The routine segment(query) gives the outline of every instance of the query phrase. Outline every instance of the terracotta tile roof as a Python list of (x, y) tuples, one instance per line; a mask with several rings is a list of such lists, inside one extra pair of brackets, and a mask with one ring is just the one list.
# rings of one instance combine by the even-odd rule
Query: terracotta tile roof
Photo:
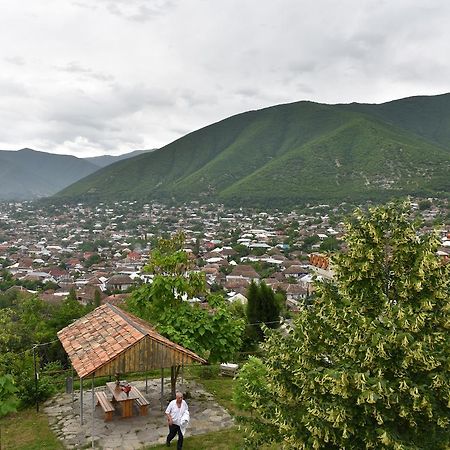
[(113, 294), (102, 299), (102, 303), (109, 303), (115, 306), (119, 306), (119, 307), (124, 304), (126, 300), (132, 294), (126, 293), (122, 294)]
[(193, 352), (173, 342), (159, 334), (146, 322), (130, 314), (111, 304), (105, 304), (58, 332), (58, 337), (69, 357), (75, 370), (80, 377), (84, 378), (121, 355), (141, 340), (147, 337), (156, 342), (163, 344), (164, 348), (182, 354), (190, 360), (206, 364), (206, 361)]

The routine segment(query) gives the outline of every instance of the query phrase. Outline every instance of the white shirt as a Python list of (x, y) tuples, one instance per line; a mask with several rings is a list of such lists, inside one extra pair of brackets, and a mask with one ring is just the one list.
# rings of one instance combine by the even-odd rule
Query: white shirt
[(176, 398), (169, 403), (169, 404), (166, 409), (165, 413), (170, 415), (172, 418), (173, 424), (179, 425), (180, 427), (181, 423), (181, 419), (187, 410), (188, 412), (188, 406), (187, 404), (183, 399), (179, 408), (176, 402)]

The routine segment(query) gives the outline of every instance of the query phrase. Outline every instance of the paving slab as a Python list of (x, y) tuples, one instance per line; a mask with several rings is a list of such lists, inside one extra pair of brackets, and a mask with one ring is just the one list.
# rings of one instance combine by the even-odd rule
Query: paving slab
[[(83, 424), (80, 423), (80, 397), (78, 391), (72, 398), (72, 394), (58, 394), (44, 404), (44, 411), (48, 417), (50, 427), (58, 438), (67, 449), (77, 449), (90, 448), (92, 441), (92, 426), (94, 422), (94, 448), (105, 450), (139, 450), (151, 445), (164, 443), (168, 430), (165, 415), (161, 408), (159, 380), (148, 380), (148, 392), (145, 394), (145, 380), (132, 382), (144, 395), (150, 403), (148, 415), (139, 417), (137, 407), (132, 418), (122, 419), (119, 411), (115, 411), (112, 421), (105, 422), (103, 412), (99, 406), (92, 410), (92, 390), (83, 390)], [(221, 430), (234, 425), (233, 419), (226, 410), (215, 402), (213, 396), (204, 390), (197, 382), (184, 380), (182, 391), (189, 391), (190, 397), (187, 401), (190, 411), (191, 419), (186, 436), (206, 433)], [(170, 382), (164, 385), (165, 397), (162, 404), (164, 410), (169, 400), (170, 390)], [(94, 391), (106, 391), (106, 387), (99, 387)]]

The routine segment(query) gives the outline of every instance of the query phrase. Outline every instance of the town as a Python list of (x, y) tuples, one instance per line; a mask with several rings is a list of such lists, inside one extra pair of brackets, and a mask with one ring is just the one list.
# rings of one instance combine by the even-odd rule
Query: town
[[(280, 210), (266, 211), (237, 208), (233, 209), (217, 204), (203, 205), (197, 202), (171, 206), (156, 202), (123, 201), (110, 204), (100, 203), (94, 206), (82, 203), (53, 205), (40, 202), (11, 202), (0, 205), (0, 263), (2, 267), (0, 286), (2, 291), (15, 290), (27, 291), (38, 295), (44, 302), (59, 303), (73, 291), (81, 304), (121, 303), (137, 287), (143, 283), (151, 283), (153, 275), (144, 270), (148, 257), (158, 238), (182, 231), (185, 237), (185, 249), (192, 261), (194, 270), (204, 272), (209, 291), (221, 291), (230, 302), (238, 301), (246, 302), (246, 292), (251, 281), (263, 281), (275, 291), (283, 292), (286, 299), (286, 310), (295, 312), (313, 295), (315, 278), (333, 279), (331, 254), (342, 247), (341, 239), (344, 232), (344, 219), (350, 215), (354, 206), (343, 203), (339, 206), (313, 205), (287, 212)], [(411, 203), (413, 211), (423, 220), (423, 231), (437, 229), (442, 242), (438, 255), (448, 261), (450, 250), (449, 208), (447, 200), (420, 199)], [(203, 297), (188, 300), (202, 302)]]

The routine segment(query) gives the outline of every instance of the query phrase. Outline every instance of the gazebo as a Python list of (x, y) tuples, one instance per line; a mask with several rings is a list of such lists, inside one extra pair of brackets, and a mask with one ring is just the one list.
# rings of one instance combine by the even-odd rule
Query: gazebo
[(194, 363), (206, 364), (207, 361), (191, 351), (173, 342), (159, 334), (145, 321), (109, 303), (101, 306), (58, 332), (58, 337), (67, 353), (73, 367), (80, 379), (80, 420), (83, 424), (83, 380), (92, 378), (92, 396), (93, 410), (95, 405), (94, 394), (94, 378), (101, 376), (114, 376), (118, 374), (141, 372), (146, 372), (153, 369), (161, 369), (161, 402), (163, 396), (164, 368), (171, 368), (172, 384), (176, 379), (179, 368)]

